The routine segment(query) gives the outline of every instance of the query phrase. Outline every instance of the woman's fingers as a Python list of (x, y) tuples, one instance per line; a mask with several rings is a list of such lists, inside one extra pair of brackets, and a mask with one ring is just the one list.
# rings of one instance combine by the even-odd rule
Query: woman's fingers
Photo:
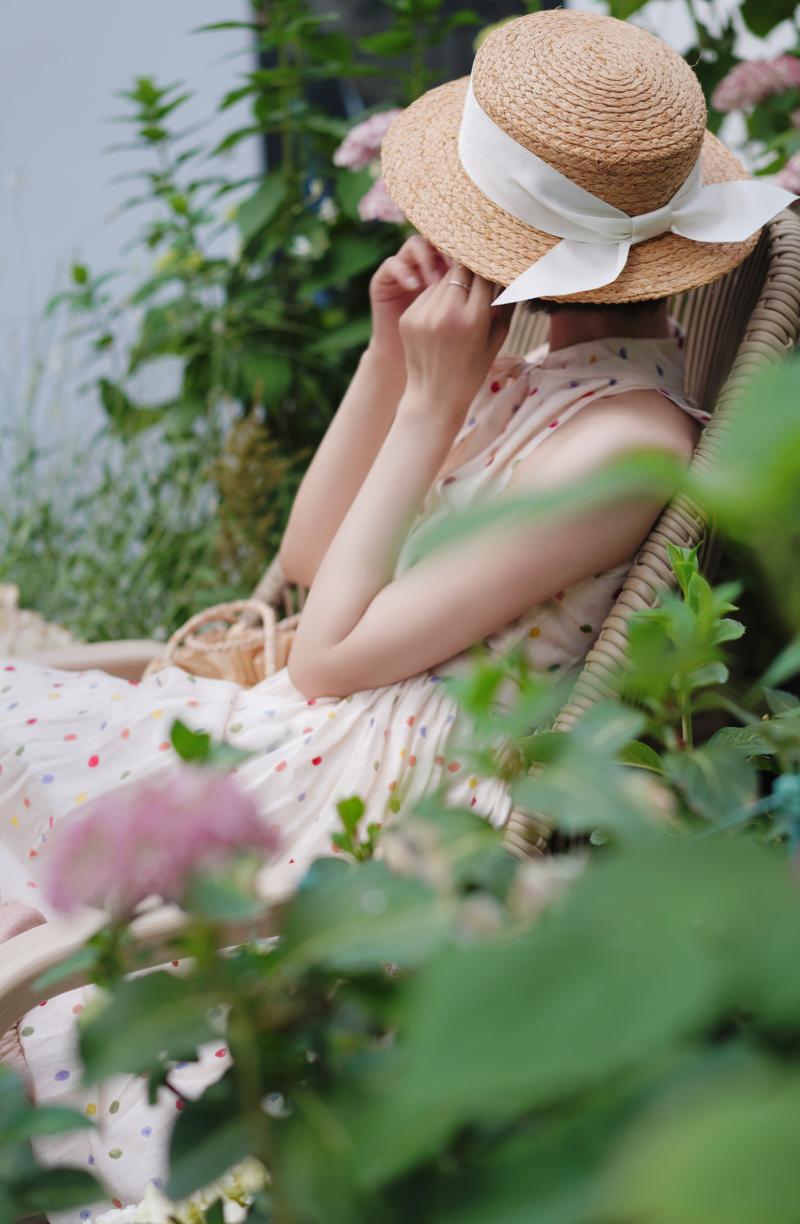
[(412, 236), (405, 245), (410, 258), (418, 268), (426, 285), (437, 283), (441, 279), (444, 269), (443, 261), (433, 246), (420, 236)]
[(477, 306), (483, 308), (488, 308), (496, 295), (493, 283), (475, 274), (472, 280), (470, 295), (470, 301)]

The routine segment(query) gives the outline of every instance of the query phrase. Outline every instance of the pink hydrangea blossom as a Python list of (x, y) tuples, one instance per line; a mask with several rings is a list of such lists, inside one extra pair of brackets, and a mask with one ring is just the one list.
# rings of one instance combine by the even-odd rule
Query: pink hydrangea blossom
[(362, 169), (378, 156), (383, 138), (395, 117), (401, 113), (398, 107), (375, 114), (354, 126), (334, 153), (333, 160), (336, 165), (353, 170)]
[(717, 86), (712, 95), (712, 104), (718, 111), (725, 112), (752, 107), (771, 95), (795, 88), (800, 88), (800, 59), (788, 53), (768, 60), (745, 61), (736, 65)]
[(780, 186), (796, 194), (800, 194), (800, 153), (796, 153), (788, 160), (786, 164), (775, 177), (775, 182)]
[(201, 869), (218, 867), (240, 850), (253, 849), (270, 858), (278, 847), (277, 827), (265, 823), (251, 797), (245, 794), (228, 775), (186, 764), (164, 784), (145, 783), (134, 789), (103, 796), (61, 826), (53, 840), (49, 871), (45, 881), (46, 896), (57, 910), (70, 913), (83, 905), (101, 906), (118, 915), (128, 915), (144, 899), (157, 894), (165, 901), (180, 901), (192, 876)]
[(404, 216), (390, 196), (383, 179), (378, 179), (361, 198), (358, 204), (358, 213), (360, 218), (365, 221), (376, 221), (399, 224), (405, 220)]

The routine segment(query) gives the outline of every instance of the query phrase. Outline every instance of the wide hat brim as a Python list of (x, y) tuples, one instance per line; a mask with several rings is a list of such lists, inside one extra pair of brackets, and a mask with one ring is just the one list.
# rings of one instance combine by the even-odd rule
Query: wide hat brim
[[(527, 225), (497, 206), (474, 184), (461, 165), (458, 152), (458, 137), (469, 78), (464, 77), (428, 91), (395, 119), (382, 143), (382, 173), (390, 196), (414, 227), (433, 245), (475, 273), (505, 287), (561, 240)], [(711, 282), (739, 265), (755, 247), (761, 230), (741, 242), (712, 243), (695, 241), (670, 233), (633, 245), (624, 269), (615, 281), (592, 290), (552, 300), (584, 302), (616, 303), (665, 297)], [(704, 184), (750, 178), (745, 166), (712, 134), (706, 131), (701, 154)]]

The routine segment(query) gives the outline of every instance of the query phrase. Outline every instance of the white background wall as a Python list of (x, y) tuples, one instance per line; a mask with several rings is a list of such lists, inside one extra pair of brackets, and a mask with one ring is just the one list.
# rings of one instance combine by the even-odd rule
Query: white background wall
[[(129, 136), (124, 128), (107, 121), (125, 108), (115, 94), (137, 75), (150, 75), (165, 83), (183, 79), (197, 95), (182, 112), (186, 123), (209, 119), (217, 99), (237, 83), (238, 75), (254, 65), (247, 31), (190, 34), (195, 27), (214, 21), (245, 18), (250, 10), (246, 0), (0, 0), (0, 424), (8, 424), (30, 409), (29, 385), (37, 361), (43, 361), (51, 376), (43, 411), (54, 420), (80, 421), (96, 414), (91, 403), (76, 397), (75, 346), (63, 345), (52, 325), (41, 323), (43, 305), (63, 284), (69, 265), (79, 259), (100, 272), (126, 263), (130, 275), (146, 275), (148, 256), (121, 254), (141, 223), (141, 213), (118, 216), (119, 204), (132, 193), (130, 183), (113, 183), (114, 176), (143, 163), (138, 154), (104, 154), (105, 147)], [(259, 151), (255, 142), (241, 143), (230, 156), (230, 173), (243, 176), (257, 172)], [(223, 132), (236, 114), (229, 112)]]

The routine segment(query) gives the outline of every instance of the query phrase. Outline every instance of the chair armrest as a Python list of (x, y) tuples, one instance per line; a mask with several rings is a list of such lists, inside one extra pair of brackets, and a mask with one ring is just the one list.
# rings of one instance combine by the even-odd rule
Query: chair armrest
[[(44, 1000), (41, 992), (35, 988), (35, 982), (47, 971), (57, 966), (79, 950), (108, 920), (104, 912), (94, 909), (46, 923), (14, 937), (0, 947), (0, 1033), (4, 1032)], [(190, 919), (178, 907), (161, 906), (136, 918), (129, 927), (136, 951), (137, 970), (166, 963), (175, 957), (177, 939), (187, 928)], [(253, 918), (218, 925), (219, 947), (229, 947), (256, 939), (273, 937), (278, 933), (282, 906), (276, 904), (267, 906)], [(63, 978), (44, 994), (50, 998), (88, 984), (86, 972), (76, 971)]]

